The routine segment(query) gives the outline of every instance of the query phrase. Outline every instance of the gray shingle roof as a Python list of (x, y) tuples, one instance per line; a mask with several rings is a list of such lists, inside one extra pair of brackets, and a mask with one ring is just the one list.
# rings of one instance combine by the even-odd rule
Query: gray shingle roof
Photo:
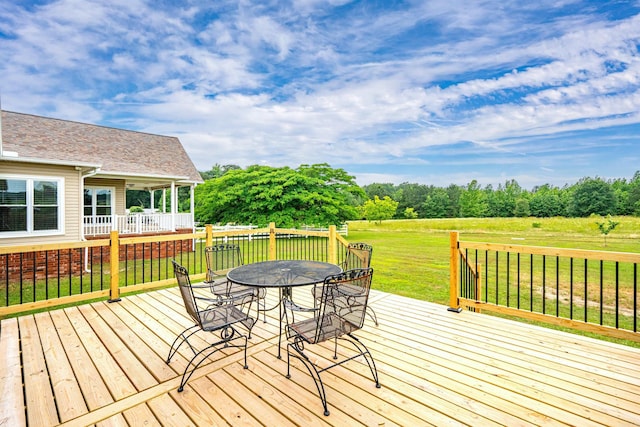
[(18, 159), (45, 161), (57, 163), (85, 165), (91, 164), (100, 166), (100, 174), (108, 174), (116, 176), (157, 177), (175, 178), (184, 177), (183, 181), (201, 183), (202, 179), (178, 138), (119, 129), (7, 111), (1, 111), (2, 152), (18, 152)]

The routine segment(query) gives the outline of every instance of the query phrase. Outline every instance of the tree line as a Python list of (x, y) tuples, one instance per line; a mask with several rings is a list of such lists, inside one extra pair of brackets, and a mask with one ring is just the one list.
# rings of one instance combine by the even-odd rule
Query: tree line
[(584, 177), (574, 184), (558, 187), (547, 184), (535, 187), (531, 190), (524, 189), (514, 180), (508, 180), (495, 188), (491, 185), (481, 187), (475, 179), (463, 186), (451, 184), (447, 187), (438, 187), (431, 185), (405, 183), (397, 185), (386, 183), (373, 183), (363, 187), (368, 199), (373, 200), (377, 197), (381, 201), (386, 199), (397, 202), (397, 207), (392, 218), (446, 218), (469, 217), (553, 217), (557, 216), (572, 217), (586, 217), (592, 215), (631, 215), (640, 216), (640, 170), (630, 180), (624, 179), (607, 180), (597, 177)]
[[(584, 177), (574, 184), (558, 187), (547, 184), (528, 190), (521, 187), (516, 180), (509, 180), (495, 187), (489, 185), (482, 187), (475, 179), (465, 185), (452, 184), (446, 187), (413, 183), (373, 183), (360, 187), (352, 176), (342, 169), (336, 169), (324, 164), (302, 165), (297, 168), (254, 165), (244, 169), (235, 165), (214, 165), (209, 171), (200, 172), (205, 182), (195, 188), (195, 219), (201, 223), (237, 223), (263, 226), (272, 221), (283, 227), (306, 225), (326, 226), (356, 219), (379, 220), (397, 218), (518, 217), (584, 217), (592, 215), (640, 215), (640, 170), (630, 179), (607, 180), (597, 177)], [(127, 208), (134, 205), (150, 207), (149, 193), (127, 191)], [(179, 211), (189, 211), (189, 188), (180, 188), (184, 193), (180, 199)]]

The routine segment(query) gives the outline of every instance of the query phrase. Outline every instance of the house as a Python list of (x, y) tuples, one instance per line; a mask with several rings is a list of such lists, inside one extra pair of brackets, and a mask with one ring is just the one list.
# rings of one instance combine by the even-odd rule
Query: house
[[(0, 245), (20, 245), (71, 242), (109, 234), (112, 229), (123, 234), (193, 232), (194, 187), (203, 181), (178, 138), (6, 111), (0, 111)], [(155, 191), (162, 191), (162, 207), (148, 206), (150, 213), (130, 215), (126, 211), (126, 190), (146, 190), (152, 192), (151, 201)], [(178, 187), (190, 187), (190, 211), (182, 214), (177, 211)]]

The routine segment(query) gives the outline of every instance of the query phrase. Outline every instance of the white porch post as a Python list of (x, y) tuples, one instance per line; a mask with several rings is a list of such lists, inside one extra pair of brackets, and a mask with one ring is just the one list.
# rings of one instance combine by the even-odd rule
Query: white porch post
[(152, 213), (155, 213), (155, 203), (154, 196), (155, 190), (149, 190), (150, 196), (150, 208)]
[(174, 231), (176, 230), (175, 223), (175, 216), (177, 212), (177, 199), (178, 201), (177, 192), (177, 188), (175, 184), (172, 180), (171, 185), (171, 230)]
[(162, 193), (162, 212), (165, 213), (167, 212), (166, 205), (166, 188), (163, 188)]
[(195, 226), (196, 228), (195, 221), (194, 213), (195, 205), (194, 197), (195, 193), (195, 184), (191, 184), (190, 187), (190, 213), (192, 228), (193, 232), (195, 232)]

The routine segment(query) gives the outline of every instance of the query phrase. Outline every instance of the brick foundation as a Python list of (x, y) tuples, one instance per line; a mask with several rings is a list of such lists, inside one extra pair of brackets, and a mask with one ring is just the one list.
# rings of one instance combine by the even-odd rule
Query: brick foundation
[[(88, 264), (110, 263), (110, 246), (101, 247), (65, 249), (16, 253), (0, 255), (0, 279), (7, 281), (7, 273), (10, 282), (22, 281), (33, 281), (35, 271), (35, 280), (47, 277), (68, 276), (79, 275), (84, 269), (87, 257), (91, 260)], [(194, 250), (192, 238), (178, 241), (148, 242), (137, 244), (120, 245), (119, 252), (120, 261), (129, 260), (143, 260), (173, 257), (182, 252), (188, 252)], [(172, 233), (154, 234), (159, 235), (188, 234), (192, 232), (189, 228)], [(104, 236), (87, 237), (87, 240), (103, 239)], [(120, 237), (139, 237), (142, 235), (120, 235)]]

